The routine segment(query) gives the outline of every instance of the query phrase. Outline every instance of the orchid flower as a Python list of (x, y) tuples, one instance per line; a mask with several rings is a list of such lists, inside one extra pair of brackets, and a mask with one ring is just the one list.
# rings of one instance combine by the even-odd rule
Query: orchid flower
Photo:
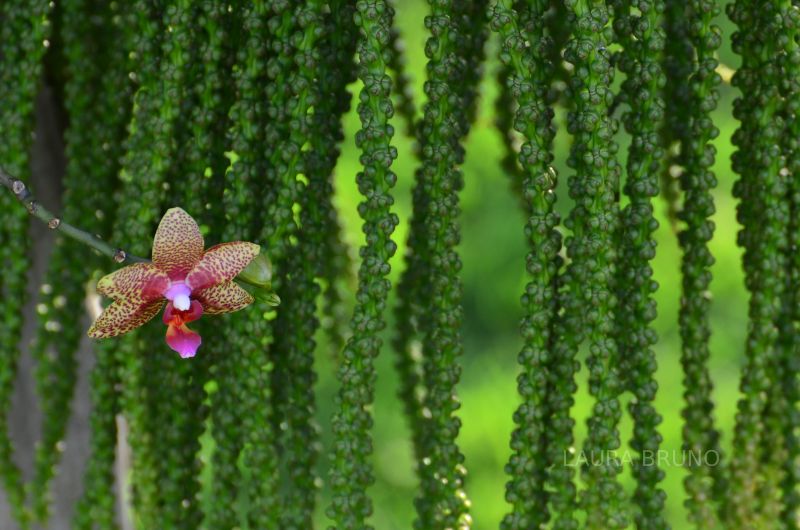
[(152, 263), (138, 263), (118, 270), (104, 277), (98, 282), (97, 291), (115, 300), (102, 312), (88, 332), (91, 338), (105, 338), (124, 334), (148, 322), (166, 305), (162, 320), (167, 326), (166, 343), (184, 358), (193, 357), (201, 343), (201, 336), (188, 328), (187, 324), (198, 319), (204, 314), (217, 314), (238, 311), (253, 302), (253, 297), (232, 280), (259, 254), (260, 246), (247, 242), (231, 242), (219, 244), (204, 251), (204, 240), (194, 219), (180, 208), (171, 208), (164, 214), (155, 235), (152, 252)]

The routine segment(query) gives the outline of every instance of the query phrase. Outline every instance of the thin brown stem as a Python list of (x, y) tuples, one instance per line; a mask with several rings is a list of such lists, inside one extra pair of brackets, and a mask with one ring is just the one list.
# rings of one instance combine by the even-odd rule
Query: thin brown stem
[(39, 203), (34, 195), (24, 182), (9, 175), (0, 167), (0, 183), (9, 190), (31, 215), (41, 220), (52, 230), (58, 230), (65, 235), (93, 248), (103, 255), (108, 256), (118, 263), (133, 263), (150, 262), (150, 260), (130, 254), (121, 248), (115, 247), (102, 240), (97, 236), (82, 230), (64, 221), (52, 213)]

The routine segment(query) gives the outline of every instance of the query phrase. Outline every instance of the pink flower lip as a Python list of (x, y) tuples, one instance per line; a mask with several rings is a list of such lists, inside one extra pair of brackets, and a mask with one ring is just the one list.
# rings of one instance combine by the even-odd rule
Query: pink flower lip
[(166, 335), (166, 343), (183, 358), (194, 357), (202, 341), (200, 335), (188, 328), (186, 323), (195, 321), (200, 318), (203, 312), (202, 304), (196, 300), (192, 300), (189, 309), (185, 311), (179, 310), (175, 307), (173, 302), (168, 303), (163, 315), (163, 321), (168, 327)]
[(170, 347), (179, 354), (182, 358), (190, 358), (195, 356), (198, 349), (201, 344), (202, 340), (199, 334), (191, 330), (184, 324), (177, 326), (169, 325), (166, 335), (166, 341)]

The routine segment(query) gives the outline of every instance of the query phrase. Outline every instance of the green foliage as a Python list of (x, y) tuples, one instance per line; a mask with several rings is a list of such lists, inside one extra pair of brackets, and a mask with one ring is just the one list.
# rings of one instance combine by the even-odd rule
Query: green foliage
[[(116, 213), (104, 196), (93, 193), (96, 186), (113, 192), (118, 186), (119, 159), (122, 154), (121, 145), (130, 114), (132, 87), (129, 79), (126, 41), (117, 37), (127, 30), (128, 13), (110, 5), (97, 6), (94, 2), (76, 0), (62, 4), (60, 35), (64, 47), (65, 107), (69, 120), (65, 137), (68, 164), (65, 185), (63, 216), (98, 234), (109, 234)], [(77, 370), (75, 354), (83, 335), (84, 321), (74, 307), (83, 307), (86, 288), (85, 281), (76, 281), (72, 271), (100, 267), (100, 258), (59, 237), (51, 259), (40, 303), (47, 310), (40, 315), (38, 339), (31, 351), (37, 362), (37, 382), (44, 415), (42, 440), (37, 450), (36, 474), (32, 489), (34, 511), (40, 520), (47, 519), (49, 482), (53, 475), (60, 453), (57, 449), (65, 433)], [(76, 512), (74, 524), (78, 528), (92, 528), (92, 519), (98, 528), (114, 528), (113, 466), (116, 442), (116, 415), (120, 410), (115, 388), (119, 380), (117, 358), (113, 355), (99, 356), (92, 374), (92, 398), (94, 413), (91, 419), (91, 458), (85, 475), (84, 494)], [(92, 97), (92, 88), (99, 85), (103, 87), (100, 97)]]
[[(719, 97), (716, 51), (719, 46), (719, 28), (711, 23), (718, 10), (713, 3), (703, 1), (689, 3), (682, 12), (681, 18), (695, 14), (699, 20), (698, 24), (687, 25), (682, 30), (696, 59), (687, 65), (682, 84), (686, 93), (674, 94), (669, 110), (676, 129), (679, 154), (676, 160), (682, 170), (679, 179), (684, 206), (677, 217), (686, 226), (678, 235), (683, 254), (681, 269), (683, 280), (679, 325), (681, 329), (685, 406), (683, 413), (685, 421), (683, 432), (684, 450), (697, 457), (685, 481), (687, 496), (686, 502), (693, 522), (699, 528), (715, 528), (718, 524), (714, 504), (708, 499), (720, 500), (714, 495), (720, 491), (722, 478), (719, 466), (709, 467), (701, 456), (713, 451), (721, 456), (719, 434), (714, 427), (712, 385), (708, 369), (710, 328), (709, 315), (711, 301), (705, 294), (709, 290), (711, 279), (710, 269), (715, 261), (708, 247), (715, 227), (710, 217), (716, 212), (711, 192), (717, 183), (712, 168), (716, 150), (710, 143), (720, 133), (709, 117)], [(689, 122), (677, 123), (682, 114), (694, 117)], [(672, 60), (680, 61), (680, 55)]]
[[(284, 131), (276, 133), (268, 174), (280, 191), (267, 201), (267, 221), (262, 235), (271, 258), (279, 267), (278, 292), (282, 300), (275, 323), (275, 344), (271, 355), (275, 368), (272, 385), (276, 401), (274, 425), (280, 425), (278, 449), (282, 464), (282, 485), (279, 527), (297, 530), (311, 526), (316, 493), (317, 427), (314, 420), (315, 398), (313, 389), (316, 378), (313, 366), (316, 343), (314, 337), (319, 324), (316, 305), (319, 289), (315, 279), (320, 261), (318, 254), (324, 246), (326, 234), (322, 224), (322, 214), (307, 183), (313, 179), (326, 179), (327, 175), (315, 174), (311, 153), (307, 146), (313, 134), (315, 107), (320, 102), (320, 93), (315, 80), (316, 69), (321, 56), (323, 2), (312, 0), (293, 11), (288, 3), (274, 13), (280, 20), (279, 37), (285, 29), (281, 61), (287, 61), (282, 72), (272, 80), (273, 91), (269, 115), (285, 116)], [(296, 204), (300, 210), (299, 216), (292, 212)], [(290, 237), (296, 234), (296, 243), (292, 244)], [(296, 177), (304, 174), (306, 182)]]
[(356, 4), (355, 22), (359, 29), (358, 47), (358, 76), (363, 84), (357, 109), (362, 126), (355, 139), (362, 152), (361, 161), (365, 169), (356, 176), (359, 189), (365, 200), (358, 206), (367, 243), (360, 250), (361, 264), (356, 306), (351, 322), (352, 335), (346, 344), (340, 358), (338, 376), (341, 385), (337, 398), (337, 411), (332, 421), (334, 437), (334, 458), (331, 476), (333, 499), (327, 513), (337, 528), (371, 528), (365, 520), (372, 512), (372, 502), (365, 492), (375, 479), (368, 459), (372, 451), (370, 408), (373, 402), (376, 375), (373, 361), (381, 349), (382, 340), (378, 335), (385, 326), (384, 312), (391, 285), (387, 277), (390, 271), (389, 261), (397, 248), (391, 237), (398, 222), (397, 216), (390, 210), (394, 202), (391, 193), (397, 178), (390, 167), (398, 152), (391, 144), (394, 128), (389, 122), (394, 113), (391, 98), (392, 82), (387, 72), (387, 64), (393, 52), (390, 41), (393, 8), (385, 2), (369, 3), (362, 1)]
[(662, 419), (653, 404), (658, 386), (654, 378), (657, 365), (653, 347), (658, 339), (650, 323), (656, 318), (656, 306), (652, 296), (659, 286), (652, 278), (653, 271), (650, 262), (657, 252), (653, 234), (659, 226), (653, 215), (652, 198), (659, 193), (658, 171), (664, 153), (659, 144), (658, 127), (664, 117), (664, 106), (660, 93), (665, 81), (660, 62), (665, 42), (661, 25), (664, 6), (661, 1), (614, 1), (614, 27), (618, 41), (625, 47), (617, 64), (626, 77), (620, 95), (630, 108), (624, 119), (625, 128), (631, 137), (626, 168), (627, 179), (623, 189), (630, 202), (622, 211), (619, 233), (619, 263), (615, 280), (617, 293), (616, 338), (619, 351), (620, 372), (634, 398), (628, 406), (633, 420), (633, 436), (629, 446), (638, 453), (631, 464), (636, 483), (633, 501), (638, 509), (635, 514), (636, 528), (657, 530), (669, 528), (663, 514), (665, 494), (659, 485), (665, 474), (651, 455), (659, 454), (662, 438), (657, 429)]
[[(261, 311), (254, 311), (239, 319), (227, 319), (214, 325), (210, 345), (214, 358), (210, 373), (217, 388), (209, 395), (211, 428), (214, 444), (211, 465), (214, 475), (210, 493), (215, 502), (207, 503), (204, 523), (209, 527), (234, 527), (243, 519), (237, 510), (237, 501), (243, 489), (240, 466), (243, 461), (261, 479), (246, 496), (259, 498), (258, 510), (247, 514), (244, 520), (261, 522), (266, 528), (276, 523), (278, 514), (276, 436), (269, 423), (272, 410), (269, 382), (271, 367), (266, 349), (271, 334), (254, 332), (265, 322)], [(232, 62), (236, 98), (229, 106), (230, 131), (227, 138), (232, 151), (226, 152), (230, 162), (221, 179), (211, 179), (222, 185), (221, 208), (215, 217), (216, 223), (225, 218), (222, 240), (254, 240), (258, 234), (259, 212), (257, 199), (262, 192), (258, 182), (266, 168), (268, 154), (263, 148), (267, 118), (262, 99), (262, 88), (267, 82), (268, 47), (261, 44), (268, 37), (262, 20), (269, 15), (270, 4), (266, 2), (253, 2), (248, 8), (237, 11), (225, 20), (219, 42), (221, 59)], [(236, 414), (239, 407), (249, 422), (244, 426)], [(229, 91), (223, 101), (234, 96)]]
[(783, 256), (786, 251), (789, 210), (786, 200), (787, 178), (780, 151), (780, 141), (785, 126), (782, 118), (778, 64), (783, 51), (783, 39), (764, 39), (764, 35), (782, 33), (783, 27), (778, 15), (781, 9), (791, 9), (791, 2), (773, 2), (757, 7), (741, 1), (729, 6), (729, 16), (740, 28), (733, 36), (734, 50), (742, 55), (742, 63), (732, 81), (742, 92), (734, 111), (741, 124), (732, 140), (738, 149), (732, 159), (734, 168), (740, 176), (733, 193), (740, 201), (736, 215), (742, 227), (737, 240), (744, 250), (743, 265), (747, 288), (751, 294), (749, 308), (750, 323), (746, 351), (747, 361), (742, 374), (741, 391), (743, 395), (739, 403), (733, 443), (734, 456), (731, 462), (730, 485), (726, 515), (731, 525), (737, 527), (761, 527), (778, 518), (780, 508), (776, 499), (782, 470), (774, 461), (783, 459), (782, 432), (774, 432), (774, 422), (769, 421), (770, 408), (781, 408), (782, 404), (774, 399), (770, 389), (776, 381), (776, 362), (779, 347), (777, 322), (785, 286), (786, 270)]
[(512, 435), (511, 446), (513, 454), (506, 468), (511, 478), (506, 487), (506, 497), (513, 507), (513, 511), (503, 519), (502, 529), (541, 528), (548, 520), (548, 494), (545, 487), (548, 469), (552, 464), (546, 446), (546, 429), (551, 416), (548, 400), (554, 325), (558, 309), (557, 295), (558, 275), (562, 259), (558, 256), (561, 246), (561, 235), (556, 229), (560, 218), (554, 211), (556, 174), (551, 165), (553, 160), (552, 147), (555, 129), (552, 123), (553, 111), (549, 104), (550, 78), (554, 69), (548, 57), (552, 43), (542, 22), (548, 3), (539, 1), (525, 11), (523, 18), (510, 1), (505, 0), (496, 4), (492, 11), (491, 28), (498, 32), (502, 40), (501, 59), (509, 72), (504, 89), (518, 106), (513, 127), (527, 140), (520, 148), (519, 163), (526, 176), (522, 185), (526, 213), (530, 216), (524, 230), (529, 241), (530, 253), (527, 258), (527, 270), (531, 277), (521, 301), (526, 314), (521, 324), (524, 346), (518, 358), (523, 371), (518, 378), (518, 391), (523, 400), (514, 417), (517, 427)]
[[(3, 103), (0, 107), (0, 158), (5, 169), (24, 180), (28, 178), (33, 123), (34, 105), (42, 69), (41, 63), (48, 41), (51, 25), (49, 20), (50, 4), (43, 0), (27, 0), (0, 5), (0, 99)], [(0, 282), (0, 313), (3, 323), (0, 327), (0, 478), (15, 518), (24, 529), (28, 526), (28, 516), (24, 507), (25, 499), (21, 473), (13, 459), (14, 449), (8, 434), (7, 415), (15, 380), (23, 322), (22, 313), (27, 293), (26, 287), (29, 264), (26, 212), (17, 205), (13, 196), (4, 193), (0, 200), (0, 266), (3, 272)]]
[(800, 300), (794, 287), (800, 280), (800, 257), (797, 252), (791, 251), (800, 245), (800, 190), (798, 176), (799, 167), (800, 117), (800, 86), (798, 82), (798, 62), (800, 51), (797, 40), (800, 20), (795, 9), (783, 11), (786, 37), (785, 52), (779, 63), (783, 80), (780, 93), (784, 99), (784, 116), (786, 127), (781, 143), (786, 157), (786, 166), (791, 176), (787, 183), (787, 196), (789, 204), (789, 218), (787, 247), (790, 251), (786, 263), (786, 285), (780, 323), (780, 352), (776, 368), (785, 407), (775, 418), (782, 426), (786, 454), (781, 464), (783, 468), (781, 521), (788, 529), (796, 524), (800, 502), (800, 468), (797, 464), (800, 453), (800, 438), (797, 431), (800, 426), (798, 373), (800, 369), (798, 362), (800, 322)]
[(568, 163), (577, 173), (569, 179), (570, 196), (576, 202), (565, 224), (573, 233), (566, 241), (567, 254), (570, 259), (564, 284), (569, 290), (563, 305), (570, 321), (566, 328), (569, 335), (558, 339), (578, 346), (585, 337), (589, 345), (589, 392), (597, 399), (588, 423), (588, 436), (583, 449), (590, 463), (581, 467), (586, 486), (579, 503), (587, 515), (587, 528), (624, 528), (629, 522), (623, 491), (617, 477), (621, 470), (619, 459), (612, 452), (620, 447), (618, 425), (621, 415), (618, 397), (623, 387), (620, 379), (618, 343), (614, 336), (615, 276), (617, 268), (614, 240), (620, 224), (618, 199), (620, 167), (616, 157), (617, 146), (613, 139), (618, 123), (607, 115), (613, 99), (611, 88), (613, 76), (608, 47), (611, 41), (609, 21), (610, 13), (602, 2), (578, 0), (570, 3), (573, 37), (567, 44), (564, 58), (576, 68), (569, 87), (576, 107), (569, 117), (568, 129), (575, 139)]
[[(204, 343), (196, 359), (180, 359), (164, 347), (163, 327), (153, 323), (126, 337), (99, 342), (91, 378), (90, 454), (72, 524), (76, 529), (117, 529), (117, 481), (128, 483), (136, 529), (401, 528), (603, 529), (684, 527), (746, 529), (796, 526), (800, 496), (798, 387), (800, 157), (798, 17), (794, 1), (734, 1), (727, 12), (737, 27), (730, 54), (718, 3), (705, 0), (452, 1), (394, 2), (387, 0), (262, 0), (241, 4), (211, 0), (59, 1), (52, 4), (26, 0), (0, 5), (0, 169), (28, 180), (35, 100), (43, 78), (64, 120), (63, 218), (145, 257), (162, 210), (179, 204), (198, 220), (207, 244), (244, 239), (261, 245), (280, 304), (263, 295), (241, 313), (201, 322)], [(16, 466), (8, 424), (31, 268), (26, 213), (3, 188), (0, 207), (0, 483), (21, 529), (45, 522), (74, 392), (87, 296), (98, 272), (112, 267), (76, 244), (57, 236), (39, 294), (32, 358), (44, 422), (29, 484)], [(733, 168), (749, 314), (735, 315), (737, 272), (727, 191), (727, 113), (734, 89), (742, 93), (734, 105)], [(133, 458), (129, 477), (115, 477), (117, 438), (127, 431)], [(739, 394), (732, 389), (737, 341), (746, 349)], [(722, 83), (720, 59), (737, 68), (731, 87)], [(665, 215), (652, 203), (659, 193), (668, 201)], [(712, 304), (710, 292), (724, 293), (726, 304)], [(395, 356), (380, 355), (388, 338)]]

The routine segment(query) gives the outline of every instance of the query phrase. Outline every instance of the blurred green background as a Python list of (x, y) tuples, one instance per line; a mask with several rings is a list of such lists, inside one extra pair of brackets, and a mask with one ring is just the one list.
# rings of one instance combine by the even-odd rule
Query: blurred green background
[[(503, 470), (508, 458), (513, 412), (519, 402), (516, 391), (517, 354), (522, 344), (517, 330), (521, 314), (519, 299), (526, 281), (523, 215), (499, 162), (503, 151), (494, 123), (493, 101), (497, 93), (497, 42), (493, 35), (488, 47), (479, 114), (466, 143), (465, 189), (462, 195), (462, 256), (465, 307), (463, 373), (459, 389), (463, 427), (459, 439), (469, 472), (466, 483), (476, 530), (495, 529), (508, 508), (504, 500), (506, 477)], [(713, 327), (711, 372), (715, 383), (716, 417), (723, 434), (723, 448), (730, 445), (747, 322), (747, 294), (744, 288), (736, 237), (735, 202), (730, 192), (736, 176), (730, 171), (731, 137), (737, 125), (730, 112), (737, 91), (724, 83), (720, 104), (713, 117), (721, 132), (715, 143), (717, 148), (716, 233), (711, 246), (715, 257), (712, 319)], [(374, 408), (374, 463), (377, 480), (371, 491), (375, 504), (374, 525), (378, 530), (409, 529), (414, 517), (413, 499), (416, 486), (407, 424), (397, 395), (397, 379), (393, 369), (394, 353), (388, 345), (389, 333), (378, 362), (377, 399)], [(655, 349), (659, 363), (657, 407), (663, 416), (663, 448), (680, 456), (683, 392), (677, 317), (680, 293), (679, 254), (675, 234), (664, 216), (666, 205), (659, 198), (656, 208), (661, 226), (657, 233), (658, 253), (653, 265), (660, 288), (656, 295), (659, 314), (655, 324), (660, 340)], [(337, 202), (353, 257), (363, 240), (356, 206), (360, 199), (354, 179), (360, 165), (353, 138), (360, 125), (353, 111), (346, 118), (346, 139), (337, 172)], [(401, 0), (397, 9), (396, 21), (405, 39), (408, 71), (413, 78), (417, 107), (423, 105), (424, 53), (426, 3), (422, 0)], [(395, 144), (400, 152), (394, 168), (399, 178), (395, 194), (401, 223), (395, 238), (400, 247), (392, 263), (392, 281), (399, 279), (410, 212), (410, 195), (416, 163), (412, 141), (402, 134), (403, 123), (395, 117)], [(337, 387), (333, 352), (320, 332), (318, 403), (318, 419), (322, 432), (323, 456), (330, 448), (330, 416)], [(686, 527), (682, 481), (685, 475), (679, 460), (665, 467), (668, 517), (674, 528)], [(570, 206), (565, 184), (569, 171), (565, 164), (570, 142), (565, 130), (565, 114), (559, 111), (556, 162), (560, 177), (558, 207), (564, 218)], [(577, 374), (580, 390), (574, 412), (577, 424), (578, 449), (585, 432), (585, 420), (592, 404), (586, 393), (586, 368)], [(328, 503), (327, 475), (328, 459), (320, 458), (321, 491), (317, 527), (327, 527), (324, 509)], [(739, 64), (730, 49), (731, 24), (722, 13), (718, 21), (726, 38), (719, 59), (733, 69)], [(622, 425), (623, 449), (631, 436), (628, 418)], [(629, 490), (633, 484), (626, 468), (623, 478)], [(620, 133), (622, 164), (627, 141)]]

